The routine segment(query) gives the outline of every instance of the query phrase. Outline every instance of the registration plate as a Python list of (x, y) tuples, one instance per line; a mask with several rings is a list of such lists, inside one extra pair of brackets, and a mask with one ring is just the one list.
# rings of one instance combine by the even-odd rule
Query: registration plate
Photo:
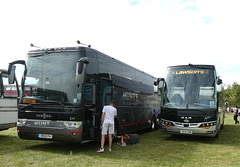
[(48, 139), (52, 139), (52, 134), (38, 134), (38, 138)]
[(194, 133), (190, 130), (180, 130), (180, 133), (183, 134), (192, 134)]

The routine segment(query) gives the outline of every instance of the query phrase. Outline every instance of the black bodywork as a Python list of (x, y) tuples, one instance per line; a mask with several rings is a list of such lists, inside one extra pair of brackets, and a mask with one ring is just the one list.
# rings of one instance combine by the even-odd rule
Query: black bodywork
[[(104, 105), (108, 105), (112, 99), (116, 100), (118, 113), (115, 123), (116, 134), (121, 134), (143, 129), (150, 128), (152, 124), (159, 116), (160, 105), (159, 107), (160, 95), (154, 94), (152, 84), (156, 78), (104, 54), (91, 48), (81, 47), (74, 47), (72, 48), (59, 48), (30, 51), (27, 55), (35, 58), (58, 53), (71, 53), (80, 52), (85, 57), (89, 58), (89, 64), (87, 64), (85, 81), (82, 85), (72, 84), (77, 89), (82, 91), (81, 98), (72, 100), (68, 95), (63, 92), (50, 90), (41, 88), (37, 88), (33, 94), (28, 96), (24, 95), (24, 76), (22, 83), (22, 93), (20, 98), (19, 111), (19, 119), (28, 119), (24, 126), (18, 126), (18, 134), (20, 138), (27, 139), (48, 140), (74, 142), (79, 142), (99, 139), (100, 135), (100, 126), (101, 112)], [(61, 121), (76, 121), (81, 122), (81, 126), (77, 129), (70, 130), (65, 128)], [(40, 139), (37, 134), (53, 134), (52, 139)], [(28, 101), (24, 103), (24, 99), (30, 100), (37, 100), (33, 103)], [(27, 64), (25, 72), (26, 75), (30, 69)], [(34, 67), (30, 67), (34, 70), (38, 72)]]

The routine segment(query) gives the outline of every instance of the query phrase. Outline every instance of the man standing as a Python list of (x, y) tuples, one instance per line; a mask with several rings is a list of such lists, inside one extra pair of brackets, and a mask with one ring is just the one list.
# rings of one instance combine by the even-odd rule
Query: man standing
[(104, 107), (102, 113), (102, 117), (101, 122), (102, 130), (101, 143), (101, 147), (97, 152), (101, 153), (104, 152), (105, 135), (109, 134), (109, 147), (108, 151), (111, 152), (112, 140), (112, 136), (114, 133), (114, 120), (117, 114), (117, 109), (115, 107), (116, 102), (113, 99), (110, 104), (111, 105), (105, 106)]
[(238, 112), (238, 106), (237, 106), (233, 109), (234, 113), (234, 116), (235, 124), (239, 124), (238, 118), (238, 114), (239, 110)]

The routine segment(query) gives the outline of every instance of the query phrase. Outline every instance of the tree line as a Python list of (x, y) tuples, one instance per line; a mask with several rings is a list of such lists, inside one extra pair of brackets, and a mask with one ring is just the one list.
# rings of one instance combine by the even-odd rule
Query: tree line
[(236, 106), (240, 106), (240, 85), (236, 82), (235, 81), (232, 85), (228, 85), (227, 88), (226, 87), (223, 91), (225, 102), (228, 102), (229, 106), (232, 107), (238, 105)]

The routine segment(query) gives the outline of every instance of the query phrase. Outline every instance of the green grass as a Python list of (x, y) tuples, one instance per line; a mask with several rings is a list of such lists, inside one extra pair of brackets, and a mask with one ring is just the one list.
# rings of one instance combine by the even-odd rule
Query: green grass
[[(121, 147), (114, 143), (112, 148), (112, 152), (96, 153), (97, 149), (99, 149), (100, 144), (99, 142), (95, 142), (78, 145), (41, 141), (23, 140), (18, 138), (16, 128), (9, 129), (9, 130), (0, 132), (0, 166), (49, 166), (120, 166), (192, 166), (240, 166), (240, 125), (235, 125), (231, 114), (226, 116), (224, 128), (221, 132), (218, 139), (205, 137), (198, 137), (174, 136), (162, 134), (160, 130), (152, 132), (147, 132), (140, 134), (141, 140), (139, 144), (123, 147)], [(72, 151), (72, 155), (70, 155), (70, 151)]]

